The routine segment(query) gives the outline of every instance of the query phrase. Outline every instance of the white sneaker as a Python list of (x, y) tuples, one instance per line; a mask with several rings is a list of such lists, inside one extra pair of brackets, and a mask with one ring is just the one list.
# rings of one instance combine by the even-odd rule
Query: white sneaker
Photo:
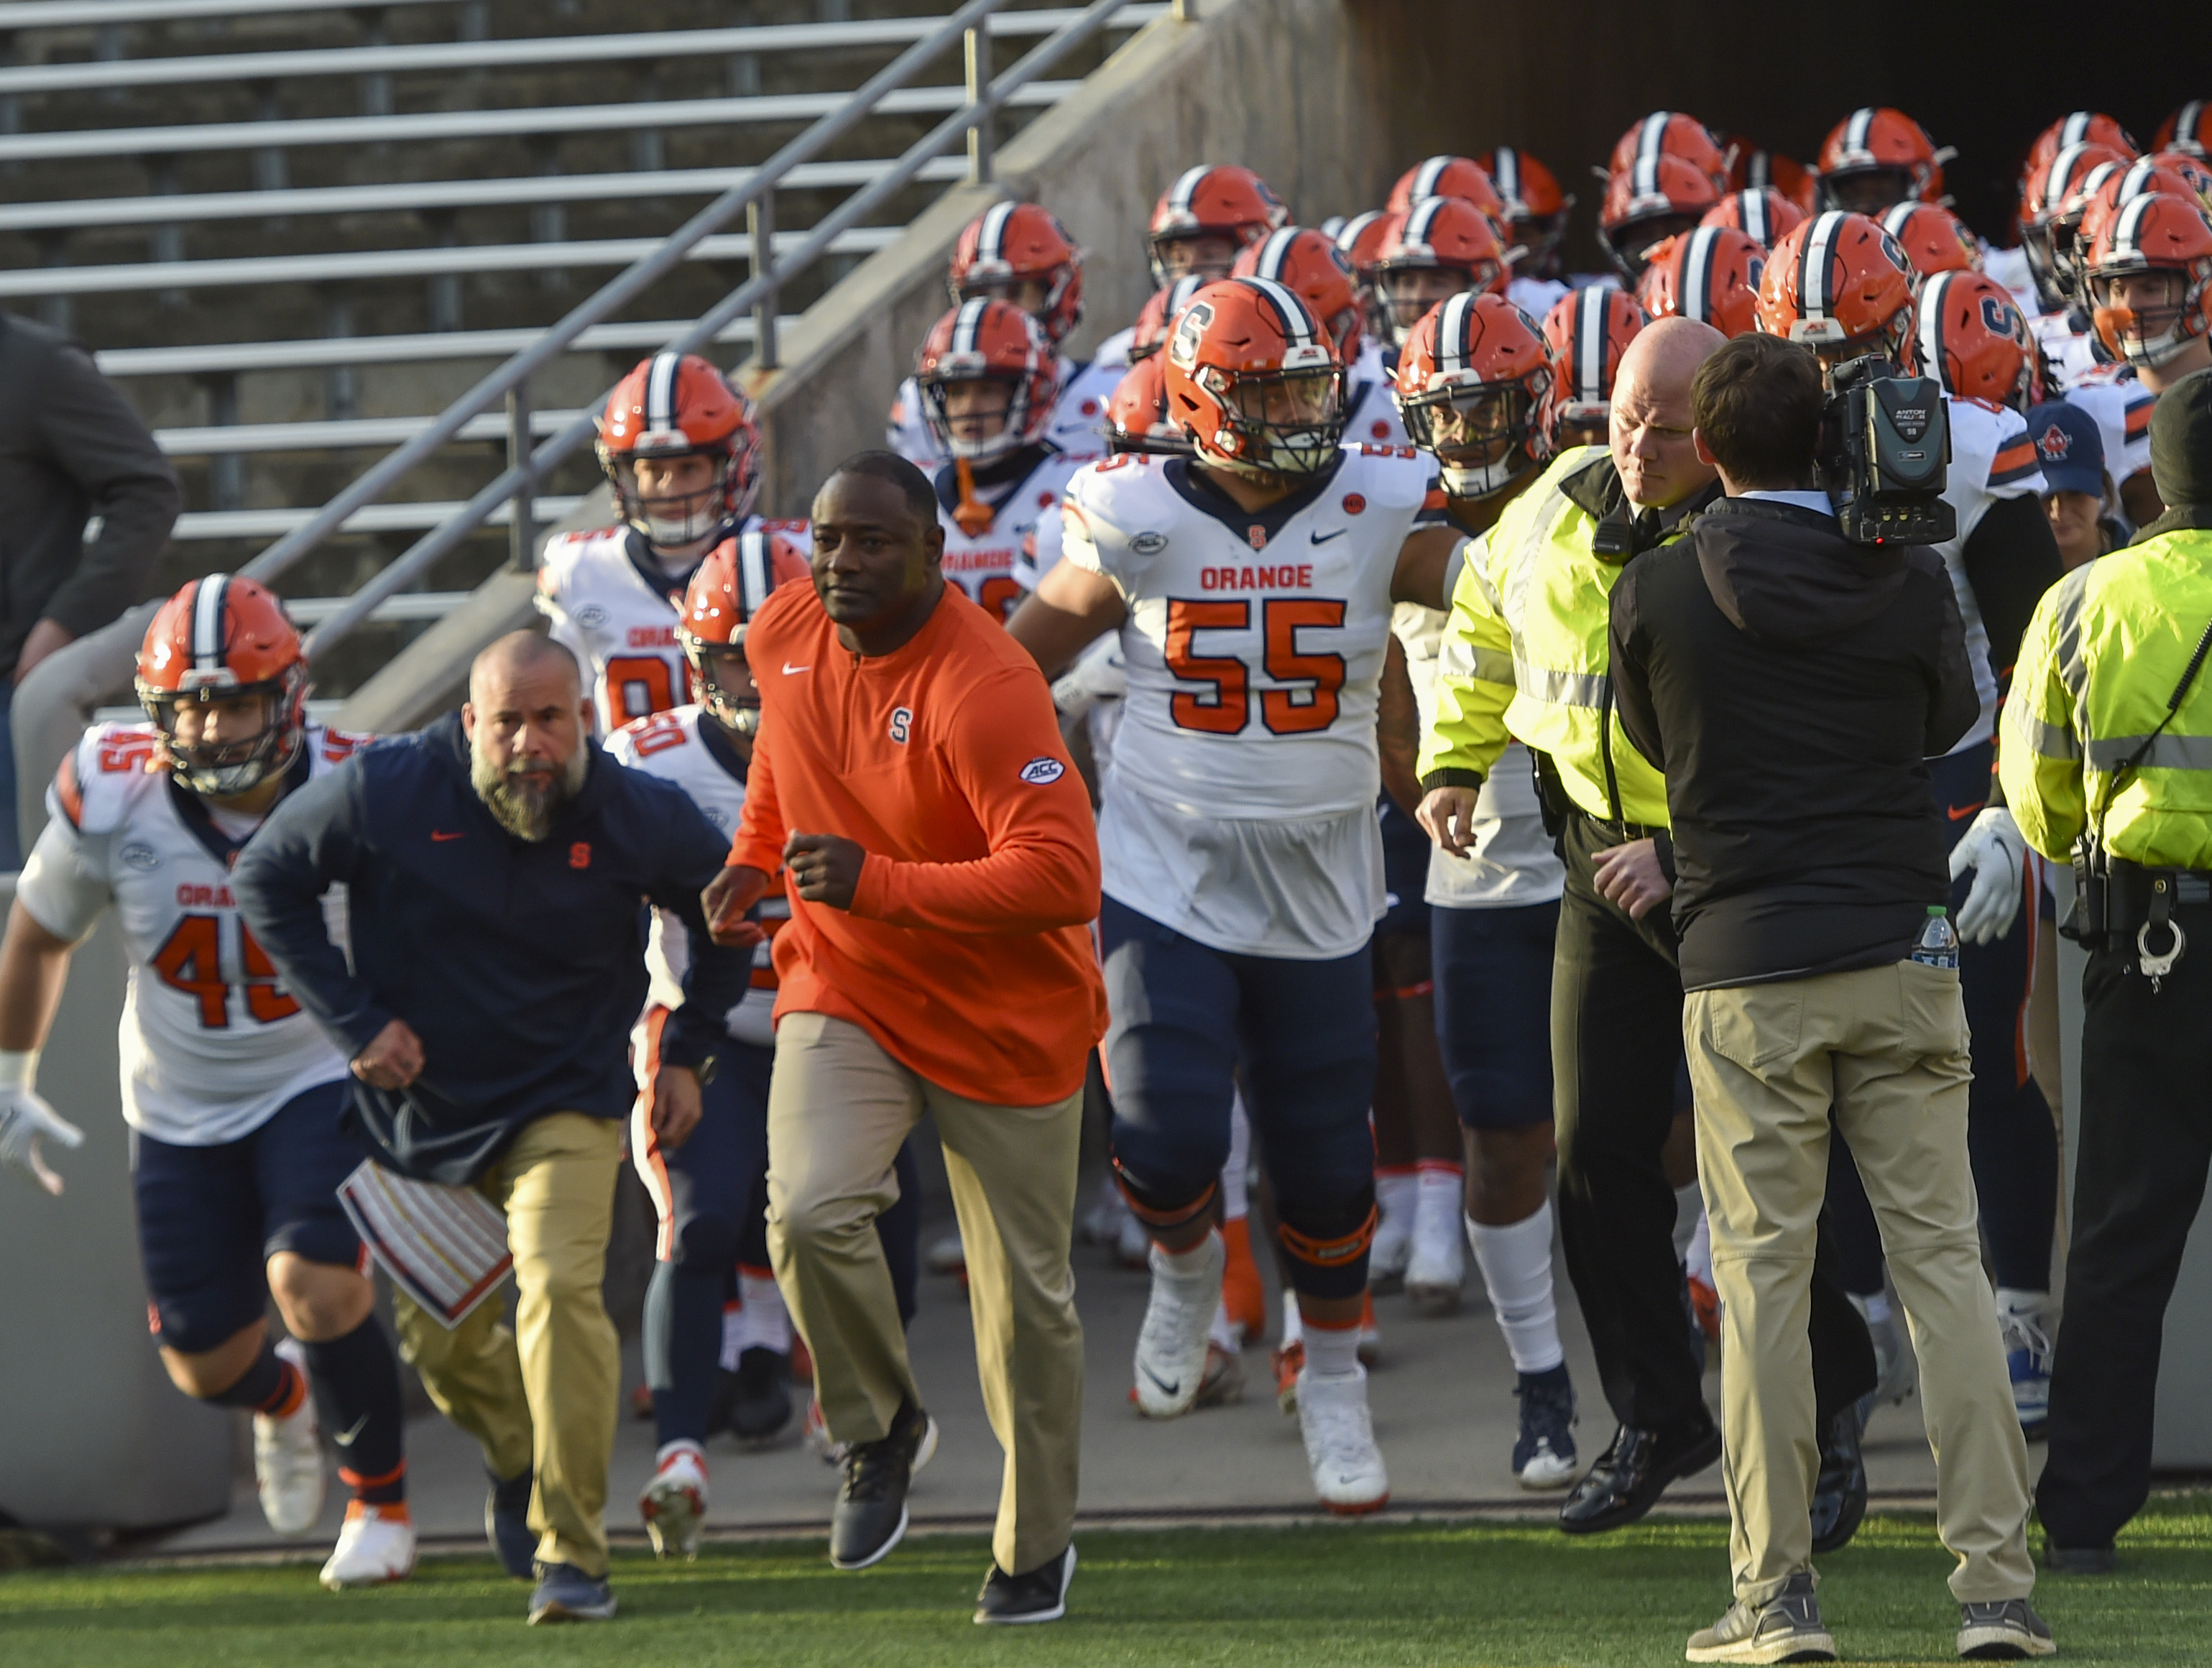
[(1413, 1189), (1397, 1190), (1406, 1195), (1402, 1206), (1395, 1200), (1383, 1204), (1370, 1251), (1370, 1288), (1389, 1294), (1405, 1280), (1412, 1256), (1415, 1222)]
[(1410, 1256), (1405, 1268), (1404, 1286), (1407, 1297), (1416, 1310), (1436, 1315), (1449, 1314), (1458, 1308), (1465, 1280), (1465, 1261), (1463, 1220), (1458, 1194), (1425, 1187), (1421, 1190), (1412, 1230)]
[(1211, 1231), (1198, 1248), (1195, 1270), (1179, 1273), (1170, 1269), (1166, 1254), (1155, 1245), (1151, 1253), (1152, 1282), (1150, 1298), (1134, 1352), (1133, 1373), (1139, 1412), (1148, 1418), (1177, 1417), (1193, 1408), (1204, 1385), (1208, 1361), (1210, 1327), (1218, 1303), (1226, 1249), (1219, 1233)]
[(2048, 1308), (2041, 1303), (2009, 1304), (2001, 1300), (1996, 1314), (2018, 1419), (2027, 1440), (2039, 1440), (2046, 1433), (2054, 1346), (2050, 1335)]
[[(285, 1418), (258, 1414), (253, 1416), (254, 1463), (260, 1503), (269, 1525), (279, 1534), (299, 1535), (313, 1528), (323, 1507), (326, 1482), (314, 1403), (310, 1390), (295, 1412)], [(307, 1369), (304, 1348), (289, 1338), (276, 1346), (276, 1354), (292, 1364), (306, 1380)]]
[(333, 1552), (320, 1571), (320, 1585), (331, 1591), (386, 1584), (404, 1580), (410, 1574), (416, 1561), (416, 1537), (404, 1507), (386, 1508), (355, 1502), (349, 1507)]
[(1299, 1373), (1297, 1393), (1297, 1412), (1314, 1485), (1323, 1506), (1339, 1515), (1358, 1515), (1380, 1510), (1389, 1500), (1387, 1470), (1373, 1435), (1364, 1368), (1346, 1375), (1317, 1378), (1309, 1369)]
[(657, 1556), (665, 1559), (679, 1553), (689, 1561), (696, 1558), (708, 1496), (708, 1469), (697, 1445), (680, 1440), (668, 1445), (659, 1454), (657, 1469), (640, 1495), (639, 1507)]

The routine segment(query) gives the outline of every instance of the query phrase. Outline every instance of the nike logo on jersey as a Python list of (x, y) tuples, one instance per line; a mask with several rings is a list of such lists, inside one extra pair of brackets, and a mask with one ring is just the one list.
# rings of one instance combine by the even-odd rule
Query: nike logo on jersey
[(364, 1414), (347, 1430), (334, 1434), (333, 1440), (340, 1446), (349, 1447), (360, 1435), (368, 1421), (369, 1415)]
[(811, 670), (811, 663), (795, 666), (787, 662), (782, 667), (781, 671), (784, 675), (793, 675)]
[(1963, 806), (1947, 806), (1947, 814), (1949, 819), (1954, 822), (1961, 820), (1972, 816), (1984, 807), (1986, 801)]
[(1310, 533), (1310, 542), (1314, 545), (1318, 545), (1345, 534), (1349, 529), (1340, 527), (1326, 533), (1316, 530)]
[(442, 843), (465, 837), (465, 831), (448, 831), (433, 830), (429, 837), (434, 843)]

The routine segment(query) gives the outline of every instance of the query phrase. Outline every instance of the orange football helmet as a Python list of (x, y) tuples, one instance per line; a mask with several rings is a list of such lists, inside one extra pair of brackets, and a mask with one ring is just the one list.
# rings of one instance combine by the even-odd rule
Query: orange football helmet
[(1541, 326), (1553, 367), (1553, 388), (1541, 417), (1546, 443), (1557, 452), (1574, 444), (1604, 443), (1608, 426), (1611, 393), (1622, 356), (1628, 344), (1650, 320), (1639, 303), (1625, 291), (1607, 286), (1594, 285), (1571, 291), (1555, 303)]
[(1653, 249), (1638, 293), (1639, 302), (1652, 319), (1679, 316), (1710, 324), (1732, 339), (1758, 328), (1758, 290), (1768, 256), (1765, 248), (1745, 232), (1726, 227), (1700, 227), (1668, 239)]
[(1327, 234), (1310, 228), (1284, 227), (1241, 253), (1232, 270), (1231, 277), (1259, 277), (1283, 284), (1298, 295), (1330, 338), (1341, 365), (1351, 367), (1361, 348), (1362, 317), (1358, 284), (1350, 260)]
[(1741, 189), (1721, 199), (1698, 222), (1702, 228), (1732, 228), (1742, 232), (1769, 250), (1806, 218), (1805, 212), (1781, 192), (1771, 187)]
[(1194, 272), (1180, 278), (1148, 298), (1133, 326), (1128, 353), (1132, 365), (1156, 354), (1165, 344), (1170, 329), (1182, 308), (1208, 280)]
[(1387, 213), (1403, 214), (1414, 204), (1432, 197), (1455, 197), (1472, 203), (1490, 218), (1503, 237), (1508, 217), (1507, 204), (1486, 168), (1468, 157), (1449, 155), (1432, 155), (1403, 173), (1395, 184), (1385, 205)]
[(1082, 317), (1082, 254), (1051, 212), (1034, 203), (1001, 203), (987, 210), (963, 230), (951, 260), (948, 285), (954, 303), (980, 296), (1014, 301), (1036, 316), (1048, 341), (1057, 344), (1072, 332)]
[(2131, 161), (2140, 149), (2129, 132), (2111, 116), (2090, 111), (2075, 111), (2051, 124), (2039, 133), (2032, 145), (2023, 173), (2024, 187), (2030, 178), (2045, 168), (2060, 152), (2073, 145), (2088, 143), (2106, 146)]
[[(2021, 247), (2029, 265), (2039, 301), (2047, 314), (2063, 311), (2068, 304), (2067, 278), (2053, 247), (2060, 218), (2069, 202), (2089, 173), (2102, 165), (2123, 166), (2127, 159), (2122, 151), (2100, 141), (2085, 140), (2065, 145), (2040, 165), (2032, 165), (2025, 178), (2017, 222)], [(2069, 242), (2079, 222), (2078, 212), (2065, 234)]]
[[(1012, 302), (978, 297), (963, 302), (943, 315), (933, 327), (916, 360), (916, 374), (927, 424), (939, 447), (951, 459), (981, 462), (1002, 457), (1040, 440), (1049, 422), (1058, 389), (1057, 369), (1052, 350), (1035, 318)], [(957, 383), (994, 381), (1008, 389), (1003, 419), (997, 433), (986, 435), (959, 435), (952, 425), (970, 419), (950, 411), (950, 389)]]
[[(1407, 210), (1389, 216), (1376, 261), (1376, 289), (1391, 344), (1401, 345), (1419, 318), (1444, 295), (1466, 290), (1503, 294), (1509, 280), (1504, 250), (1492, 221), (1473, 204), (1456, 198), (1434, 197), (1418, 201)], [(1440, 280), (1419, 278), (1413, 275), (1435, 272), (1447, 273), (1451, 288), (1438, 294)]]
[(2072, 248), (2077, 257), (2087, 250), (2119, 208), (2139, 196), (2161, 192), (2191, 201), (2211, 213), (2212, 206), (2197, 191), (2194, 180), (2179, 168), (2167, 167), (2154, 157), (2148, 157), (2100, 173), (2094, 186), (2083, 192)]
[[(2192, 198), (2154, 191), (2127, 201), (2102, 225), (2089, 245), (2082, 267), (2086, 299), (2092, 304), (2094, 328), (2107, 349), (2133, 363), (2155, 367), (2166, 362), (2212, 328), (2212, 221)], [(2112, 287), (2120, 279), (2141, 279), (2160, 272), (2171, 274), (2166, 301), (2154, 307), (2120, 303)]]
[(1399, 356), (1392, 391), (1413, 444), (1437, 459), (1447, 492), (1462, 499), (1486, 497), (1516, 484), (1550, 455), (1540, 418), (1554, 379), (1548, 349), (1534, 322), (1504, 297), (1492, 294), (1462, 293), (1436, 305), (1415, 325)]
[(1193, 448), (1186, 433), (1169, 420), (1164, 359), (1155, 355), (1133, 363), (1116, 387), (1108, 404), (1106, 440), (1111, 454), (1146, 454), (1190, 456)]
[(1640, 279), (1650, 249), (1669, 236), (1693, 228), (1718, 199), (1719, 192), (1706, 172), (1680, 156), (1664, 151), (1639, 155), (1628, 167), (1614, 173), (1608, 181), (1600, 217), (1600, 240), (1626, 282), (1632, 285)]
[(1893, 107), (1863, 107), (1832, 129), (1820, 152), (1815, 172), (1820, 205), (1871, 215), (1902, 201), (1943, 202), (1943, 164), (1956, 154), (1952, 148), (1937, 149), (1921, 125)]
[(1730, 185), (1735, 191), (1773, 189), (1788, 200), (1804, 216), (1814, 212), (1816, 187), (1813, 174), (1804, 166), (1787, 155), (1754, 146), (1748, 139), (1739, 137), (1729, 141), (1729, 153), (1732, 158)]
[[(304, 746), (308, 672), (301, 638), (275, 594), (254, 581), (222, 572), (190, 581), (161, 606), (148, 629), (138, 655), (134, 682), (137, 700), (160, 732), (161, 751), (178, 782), (197, 794), (219, 799), (240, 795), (290, 768)], [(177, 714), (181, 706), (205, 707), (246, 697), (260, 697), (264, 703), (260, 727), (252, 735), (186, 743), (178, 738)]]
[(1376, 268), (1383, 243), (1389, 231), (1391, 216), (1384, 210), (1367, 210), (1346, 221), (1336, 234), (1336, 242), (1354, 269), (1368, 332), (1380, 340), (1388, 340), (1388, 322), (1375, 289)]
[(1767, 263), (1759, 289), (1758, 314), (1760, 330), (1802, 343), (1832, 363), (1877, 352), (1899, 363), (1912, 329), (1912, 268), (1903, 250), (1877, 222), (1861, 214), (1826, 210), (1785, 236)]
[(1914, 333), (1905, 367), (1921, 375), (1936, 377), (1950, 394), (2025, 411), (2031, 402), (2038, 350), (2016, 301), (2002, 284), (1982, 271), (1948, 268), (1927, 276), (1916, 301)]
[(1199, 271), (1210, 281), (1226, 276), (1236, 250), (1218, 258), (1199, 259), (1195, 252), (1177, 248), (1200, 238), (1223, 238), (1242, 249), (1286, 222), (1289, 210), (1255, 172), (1236, 165), (1200, 165), (1184, 172), (1157, 202), (1147, 234), (1155, 287), (1163, 288), (1188, 271)]
[(1881, 216), (1882, 226), (1905, 252), (1917, 277), (1923, 280), (1936, 271), (1981, 271), (1982, 255), (1974, 236), (1948, 209), (1936, 204), (1903, 203), (1893, 206)]
[(1664, 155), (1676, 156), (1705, 174), (1712, 187), (1711, 201), (1730, 189), (1730, 159), (1708, 128), (1696, 118), (1681, 113), (1661, 111), (1644, 116), (1622, 135), (1613, 148), (1606, 172), (1608, 180), (1626, 172), (1643, 158)]
[(1325, 332), (1294, 291), (1268, 279), (1242, 277), (1210, 283), (1200, 290), (1177, 319), (1164, 357), (1169, 421), (1189, 435), (1197, 460), (1206, 465), (1244, 472), (1300, 477), (1322, 472), (1337, 457), (1346, 414), (1344, 375)]
[[(676, 549), (696, 543), (748, 514), (757, 492), (759, 438), (750, 401), (721, 371), (701, 356), (661, 352), (639, 362), (613, 389), (598, 425), (597, 455), (613, 489), (624, 521), (656, 548)], [(712, 459), (715, 472), (708, 486), (688, 494), (644, 496), (637, 483), (635, 466), (640, 458), (665, 460), (690, 455)]]
[(2177, 150), (2202, 158), (2212, 159), (2212, 100), (2193, 100), (2182, 106), (2161, 123), (2153, 139), (2154, 151)]
[(1475, 160), (1488, 174), (1504, 204), (1509, 245), (1522, 251), (1511, 260), (1516, 272), (1537, 277), (1554, 277), (1558, 268), (1558, 251), (1575, 198), (1563, 192), (1555, 176), (1542, 162), (1518, 149), (1500, 147)]
[(809, 565), (769, 532), (755, 529), (721, 542), (702, 560), (689, 587), (676, 630), (678, 643), (691, 672), (696, 697), (718, 722), (741, 734), (750, 734), (757, 728), (761, 698), (748, 671), (741, 681), (723, 682), (726, 673), (744, 669), (743, 643), (750, 623), (777, 585), (809, 579)]

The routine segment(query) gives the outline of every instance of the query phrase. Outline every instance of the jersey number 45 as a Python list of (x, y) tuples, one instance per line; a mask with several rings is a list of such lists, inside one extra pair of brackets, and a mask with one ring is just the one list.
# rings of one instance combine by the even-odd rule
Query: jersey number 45
[[(1301, 652), (1297, 635), (1301, 629), (1342, 628), (1347, 606), (1344, 600), (1309, 598), (1272, 598), (1261, 603), (1263, 671), (1278, 685), (1306, 684), (1308, 688), (1269, 688), (1258, 693), (1261, 721), (1271, 734), (1288, 735), (1326, 730), (1337, 717), (1347, 668), (1341, 654)], [(1171, 716), (1177, 727), (1224, 736), (1241, 734), (1250, 721), (1252, 670), (1243, 658), (1194, 654), (1193, 638), (1200, 631), (1250, 630), (1252, 603), (1248, 600), (1172, 600), (1169, 603), (1164, 653), (1166, 667), (1179, 680), (1206, 685), (1205, 691), (1176, 691), (1170, 698)]]
[(230, 1024), (229, 998), (234, 986), (225, 977), (222, 941), (226, 922), (234, 925), (239, 941), (236, 963), (245, 976), (237, 987), (242, 993), (247, 1014), (257, 1023), (271, 1024), (300, 1013), (300, 1003), (283, 989), (271, 960), (243, 923), (234, 917), (208, 914), (185, 914), (149, 963), (164, 983), (197, 1000), (201, 1026), (224, 1029)]

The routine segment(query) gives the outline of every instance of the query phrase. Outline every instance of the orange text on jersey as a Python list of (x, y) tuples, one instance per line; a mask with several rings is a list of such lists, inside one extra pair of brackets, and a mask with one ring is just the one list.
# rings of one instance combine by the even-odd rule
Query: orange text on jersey
[(1200, 569), (1200, 588), (1206, 591), (1271, 588), (1310, 588), (1314, 583), (1311, 563), (1285, 563), (1277, 565), (1206, 567)]

